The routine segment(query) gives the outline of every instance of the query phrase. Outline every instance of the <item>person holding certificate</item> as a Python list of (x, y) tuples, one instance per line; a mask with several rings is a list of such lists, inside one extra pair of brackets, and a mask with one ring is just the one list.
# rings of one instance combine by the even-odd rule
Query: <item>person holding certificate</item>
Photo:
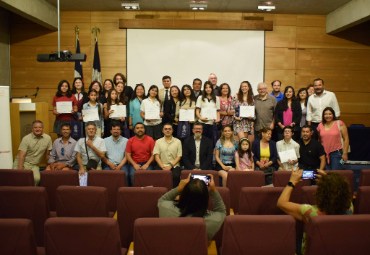
[[(93, 89), (96, 90), (97, 94), (97, 99), (100, 103), (104, 102), (104, 103), (106, 102), (104, 94), (102, 93), (103, 89), (103, 88), (100, 82), (96, 80), (92, 81), (89, 87), (89, 91)], [(89, 102), (89, 98), (88, 97), (84, 97), (83, 101), (83, 105), (88, 102)]]
[(296, 141), (298, 141), (300, 137), (300, 125), (302, 113), (300, 102), (295, 96), (295, 92), (293, 86), (287, 86), (284, 91), (284, 96), (282, 100), (277, 103), (275, 110), (275, 119), (277, 127), (277, 137), (278, 141), (282, 140), (284, 137), (283, 131), (284, 127), (288, 126), (292, 127), (294, 132), (293, 139)]
[(232, 96), (230, 96), (231, 92), (230, 86), (226, 83), (222, 83), (219, 88), (218, 91), (218, 97), (220, 101), (220, 116), (222, 116), (222, 125), (228, 125), (233, 123), (234, 116), (234, 112), (231, 108)]
[(137, 84), (134, 91), (130, 101), (129, 114), (129, 128), (133, 133), (133, 127), (139, 122), (143, 123), (144, 121), (141, 115), (140, 107), (141, 107), (142, 100), (146, 98), (144, 92), (145, 94), (145, 88), (143, 84)]
[(300, 145), (292, 139), (292, 137), (294, 133), (293, 128), (290, 126), (286, 126), (283, 131), (284, 135), (284, 139), (280, 141), (277, 142), (277, 148), (278, 156), (279, 156), (277, 160), (279, 167), (278, 171), (291, 171), (292, 167), (297, 168), (298, 166), (298, 160), (300, 157), (299, 149), (300, 151)]
[[(119, 105), (125, 105), (126, 107), (126, 116), (129, 111), (130, 107), (129, 100), (126, 94), (125, 95), (124, 83), (120, 82), (118, 82), (116, 86), (117, 95), (119, 103)], [(124, 117), (120, 119), (121, 128), (122, 132), (121, 135), (129, 139), (131, 136), (130, 132), (125, 132), (128, 127), (129, 127), (128, 118)]]
[(53, 114), (56, 115), (56, 119), (54, 123), (53, 133), (56, 133), (60, 138), (62, 134), (61, 132), (61, 128), (63, 124), (68, 123), (72, 120), (73, 116), (78, 110), (78, 104), (76, 98), (72, 93), (70, 88), (70, 84), (65, 79), (59, 82), (57, 94), (53, 97)]
[(108, 96), (108, 92), (112, 89), (114, 89), (113, 81), (109, 79), (106, 79), (103, 84), (103, 88), (102, 93), (104, 96), (103, 98), (102, 96), (102, 100), (104, 100), (100, 102), (104, 105), (107, 101)]
[[(108, 134), (109, 134), (111, 129), (111, 125), (113, 120), (117, 122), (117, 118), (114, 118), (114, 120), (111, 116), (114, 112), (114, 110), (110, 108), (112, 108), (112, 106), (122, 105), (122, 103), (120, 103), (118, 98), (117, 91), (114, 89), (112, 89), (108, 92), (107, 103), (104, 104), (104, 116), (105, 122), (104, 127), (105, 125), (105, 129), (104, 133), (106, 138)], [(123, 118), (124, 120), (125, 116), (119, 119), (121, 120)]]
[(255, 171), (263, 171), (265, 174), (265, 184), (268, 185), (272, 183), (272, 175), (276, 168), (277, 154), (276, 143), (271, 140), (272, 131), (269, 127), (264, 127), (259, 131), (259, 135), (260, 139), (255, 140), (252, 144), (253, 159), (255, 163)]
[(199, 122), (203, 124), (203, 135), (213, 140), (213, 124), (214, 122), (218, 123), (220, 120), (220, 102), (219, 98), (215, 96), (213, 86), (210, 81), (205, 81), (203, 89), (202, 96), (198, 97), (196, 107), (196, 115), (199, 120)]
[(224, 125), (221, 130), (221, 137), (217, 142), (215, 148), (216, 170), (221, 177), (222, 177), (222, 181), (223, 187), (226, 187), (227, 181), (228, 171), (236, 171), (235, 157), (235, 153), (238, 149), (238, 141), (234, 140), (233, 136), (232, 125)]
[(233, 125), (234, 131), (234, 135), (239, 137), (239, 142), (243, 138), (247, 138), (251, 143), (254, 141), (253, 128), (254, 124), (253, 120), (255, 119), (255, 113), (253, 110), (253, 115), (249, 116), (240, 116), (240, 107), (248, 106), (249, 107), (254, 107), (254, 97), (252, 88), (251, 84), (247, 81), (243, 81), (240, 85), (239, 92), (236, 94), (231, 103), (231, 109), (234, 113), (234, 120)]
[[(98, 95), (97, 90), (93, 89), (88, 92), (88, 94), (89, 102), (85, 103), (83, 106), (82, 114), (81, 120), (84, 120), (84, 122), (89, 121), (90, 121), (90, 116), (86, 116), (85, 120), (84, 119), (86, 112), (87, 112), (92, 115), (93, 115), (91, 121), (95, 122), (96, 128), (96, 134), (94, 134), (98, 137), (103, 137), (104, 135), (104, 127), (103, 110), (103, 106), (98, 100)], [(96, 116), (95, 118), (96, 114), (97, 112), (97, 118)], [(88, 110), (85, 112), (83, 111)]]
[[(186, 124), (184, 118), (183, 120), (184, 114), (189, 118), (185, 118), (185, 119), (189, 119), (192, 117), (193, 120), (188, 120), (189, 124), (189, 128), (192, 128), (191, 127), (196, 120), (195, 116), (196, 100), (195, 94), (190, 85), (187, 84), (182, 87), (180, 98), (176, 105), (175, 122), (177, 122), (180, 127)], [(177, 137), (183, 142), (186, 138)], [(188, 116), (189, 114), (193, 116)], [(180, 114), (180, 110), (181, 112), (181, 117)], [(189, 136), (191, 135), (190, 133)]]
[(133, 90), (131, 86), (127, 86), (126, 83), (126, 77), (121, 73), (116, 73), (113, 78), (113, 82), (117, 87), (118, 83), (122, 83), (123, 85), (123, 90), (122, 90), (127, 97), (130, 98), (131, 98), (133, 94)]
[(164, 115), (162, 121), (162, 123), (171, 123), (173, 127), (173, 136), (177, 138), (177, 129), (178, 125), (176, 121), (175, 122), (176, 114), (176, 105), (179, 100), (180, 96), (180, 89), (175, 85), (170, 88), (170, 99), (164, 102), (163, 106)]
[(146, 134), (156, 140), (162, 137), (162, 131), (161, 126), (163, 114), (161, 101), (159, 100), (158, 93), (158, 88), (156, 85), (152, 85), (149, 89), (147, 98), (143, 100), (140, 108), (141, 116), (144, 120), (145, 130), (146, 130)]
[(78, 105), (78, 117), (80, 117), (83, 104), (83, 98), (86, 97), (87, 97), (87, 95), (85, 91), (84, 84), (82, 80), (82, 78), (78, 77), (76, 78), (74, 78), (74, 79), (71, 92), (75, 95)]

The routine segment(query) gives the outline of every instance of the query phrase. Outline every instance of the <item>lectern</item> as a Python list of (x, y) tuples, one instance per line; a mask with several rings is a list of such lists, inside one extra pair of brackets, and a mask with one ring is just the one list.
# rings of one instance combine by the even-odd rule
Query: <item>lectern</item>
[[(50, 135), (49, 134), (49, 124), (48, 103), (10, 103), (10, 115), (12, 135), (12, 141), (13, 161), (18, 154), (18, 149), (21, 141), (24, 136), (32, 132), (32, 122), (36, 120), (42, 121), (44, 125), (43, 133)], [(47, 165), (45, 156), (40, 163), (41, 168), (42, 167)]]

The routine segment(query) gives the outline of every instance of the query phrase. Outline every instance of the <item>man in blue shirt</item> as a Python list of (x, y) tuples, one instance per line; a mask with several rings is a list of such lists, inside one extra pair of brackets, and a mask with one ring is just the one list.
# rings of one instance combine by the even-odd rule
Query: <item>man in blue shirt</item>
[(269, 94), (275, 97), (277, 101), (278, 102), (282, 100), (284, 95), (281, 91), (280, 93), (281, 85), (281, 81), (277, 80), (276, 80), (271, 83), (273, 91)]
[(104, 139), (105, 145), (107, 150), (105, 156), (101, 159), (105, 164), (102, 170), (124, 170), (126, 173), (126, 181), (128, 187), (130, 183), (129, 178), (127, 161), (125, 153), (126, 147), (128, 140), (127, 138), (121, 136), (121, 132), (120, 123), (117, 121), (113, 121), (111, 125), (111, 129), (110, 131), (112, 135)]

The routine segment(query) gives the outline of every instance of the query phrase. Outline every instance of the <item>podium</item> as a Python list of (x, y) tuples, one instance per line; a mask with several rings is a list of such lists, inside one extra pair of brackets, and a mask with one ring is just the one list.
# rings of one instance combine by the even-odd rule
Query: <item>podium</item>
[[(49, 120), (48, 103), (38, 103), (10, 103), (10, 117), (12, 137), (12, 141), (13, 161), (18, 154), (18, 149), (22, 139), (24, 136), (32, 132), (32, 122), (36, 120), (42, 121), (44, 125), (43, 133), (50, 135), (49, 134)], [(43, 167), (47, 165), (46, 159), (45, 155), (40, 163), (40, 167)]]

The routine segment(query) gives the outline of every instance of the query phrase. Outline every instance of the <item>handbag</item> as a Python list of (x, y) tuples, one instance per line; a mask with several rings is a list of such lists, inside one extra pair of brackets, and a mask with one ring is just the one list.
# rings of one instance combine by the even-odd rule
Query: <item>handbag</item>
[[(218, 131), (222, 131), (221, 130), (223, 126), (222, 121), (223, 123), (224, 118), (228, 115), (226, 115), (217, 123), (217, 127)], [(226, 111), (226, 113), (229, 109), (229, 98), (227, 101), (228, 105)]]
[(82, 122), (76, 119), (78, 118), (76, 116), (74, 119), (70, 121), (71, 132), (70, 136), (75, 139), (79, 139), (79, 138), (83, 137), (83, 122)]
[[(337, 119), (336, 123), (337, 121), (337, 125), (340, 132), (340, 136), (342, 147), (343, 149), (344, 147), (344, 146), (342, 134), (339, 122)], [(348, 147), (347, 153), (350, 153), (351, 151), (350, 144)], [(344, 154), (344, 151), (343, 152)]]
[(96, 169), (98, 165), (99, 162), (93, 159), (90, 159), (88, 154), (87, 143), (86, 144), (87, 137), (85, 137), (85, 145), (86, 153), (88, 158), (88, 162), (86, 166), (86, 170), (88, 171), (92, 169)]
[(178, 122), (177, 137), (179, 139), (184, 139), (188, 137), (190, 137), (190, 125), (188, 121), (180, 121)]

